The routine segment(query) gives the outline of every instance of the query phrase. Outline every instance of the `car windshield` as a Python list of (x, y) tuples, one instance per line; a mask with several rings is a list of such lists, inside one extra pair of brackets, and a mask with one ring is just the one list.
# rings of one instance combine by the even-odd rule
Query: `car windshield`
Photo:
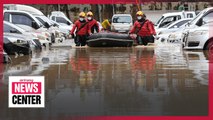
[(42, 23), (42, 25), (45, 25), (45, 21), (46, 22), (51, 26), (52, 25), (48, 19), (42, 16), (37, 16), (36, 19), (40, 20), (38, 21)]
[(22, 28), (14, 24), (10, 23), (4, 23), (11, 27), (15, 29), (16, 29), (22, 33), (25, 32), (29, 32), (29, 31)]
[(155, 24), (156, 27), (164, 17), (163, 15)]
[(166, 28), (172, 24), (174, 23), (172, 22), (171, 22), (163, 26), (162, 27), (162, 28)]
[(131, 23), (131, 17), (129, 16), (117, 16), (113, 17), (113, 23)]
[(201, 15), (205, 13), (207, 11), (202, 11), (188, 24), (191, 25), (195, 24), (196, 21), (197, 23), (197, 19), (199, 19)]

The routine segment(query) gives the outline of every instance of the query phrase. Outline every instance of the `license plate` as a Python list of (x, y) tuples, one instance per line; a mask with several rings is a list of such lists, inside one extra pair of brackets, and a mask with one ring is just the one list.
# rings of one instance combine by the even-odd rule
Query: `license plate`
[(125, 32), (127, 31), (121, 30), (117, 31), (120, 32)]

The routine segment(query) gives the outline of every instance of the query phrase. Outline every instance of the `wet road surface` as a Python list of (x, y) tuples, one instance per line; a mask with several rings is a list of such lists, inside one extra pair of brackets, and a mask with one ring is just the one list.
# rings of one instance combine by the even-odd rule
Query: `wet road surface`
[[(20, 57), (11, 56), (13, 63), (6, 65), (1, 65), (0, 97), (0, 119), (16, 120), (20, 119), (24, 120), (35, 119), (42, 119), (81, 115), (141, 115), (145, 116), (170, 115), (208, 115), (208, 70), (209, 64), (207, 51), (183, 51), (180, 46), (176, 45), (161, 44), (154, 48), (69, 48), (65, 49), (61, 48), (46, 49), (41, 52), (37, 51), (31, 56), (18, 56)], [(8, 76), (15, 76), (17, 75), (45, 75), (45, 95), (46, 101), (44, 109), (8, 109)]]

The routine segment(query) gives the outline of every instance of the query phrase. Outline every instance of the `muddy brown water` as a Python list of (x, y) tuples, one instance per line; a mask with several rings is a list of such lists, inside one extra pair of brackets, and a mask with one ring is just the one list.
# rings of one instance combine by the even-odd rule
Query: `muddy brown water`
[[(185, 115), (208, 115), (208, 71), (209, 63), (206, 51), (183, 51), (180, 47), (168, 46), (162, 46), (154, 48), (87, 48), (65, 49), (59, 48), (48, 50), (44, 50), (41, 52), (34, 52), (32, 56), (18, 56), (20, 57), (11, 56), (13, 63), (6, 65), (1, 65), (0, 97), (0, 119), (10, 120), (27, 119), (42, 119), (81, 115), (81, 116), (102, 115), (139, 115), (146, 116)], [(33, 75), (37, 76), (41, 75), (45, 76), (45, 108), (41, 109), (16, 109), (8, 108), (8, 76), (14, 76), (17, 75)]]

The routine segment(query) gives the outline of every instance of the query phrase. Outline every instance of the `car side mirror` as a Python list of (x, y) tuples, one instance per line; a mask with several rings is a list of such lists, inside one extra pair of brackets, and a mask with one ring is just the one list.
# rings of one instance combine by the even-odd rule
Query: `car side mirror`
[(52, 25), (55, 27), (60, 27), (55, 23)]
[(68, 21), (67, 20), (67, 25), (71, 25), (72, 24)]
[(39, 27), (39, 25), (34, 21), (32, 21), (32, 27), (36, 29), (40, 28)]
[(44, 25), (46, 28), (50, 28), (50, 25), (46, 22), (45, 21)]
[(198, 26), (202, 26), (203, 24), (203, 19), (201, 17), (201, 20), (200, 18), (196, 24)]
[(10, 32), (11, 33), (17, 33), (19, 32), (15, 29), (11, 29)]

